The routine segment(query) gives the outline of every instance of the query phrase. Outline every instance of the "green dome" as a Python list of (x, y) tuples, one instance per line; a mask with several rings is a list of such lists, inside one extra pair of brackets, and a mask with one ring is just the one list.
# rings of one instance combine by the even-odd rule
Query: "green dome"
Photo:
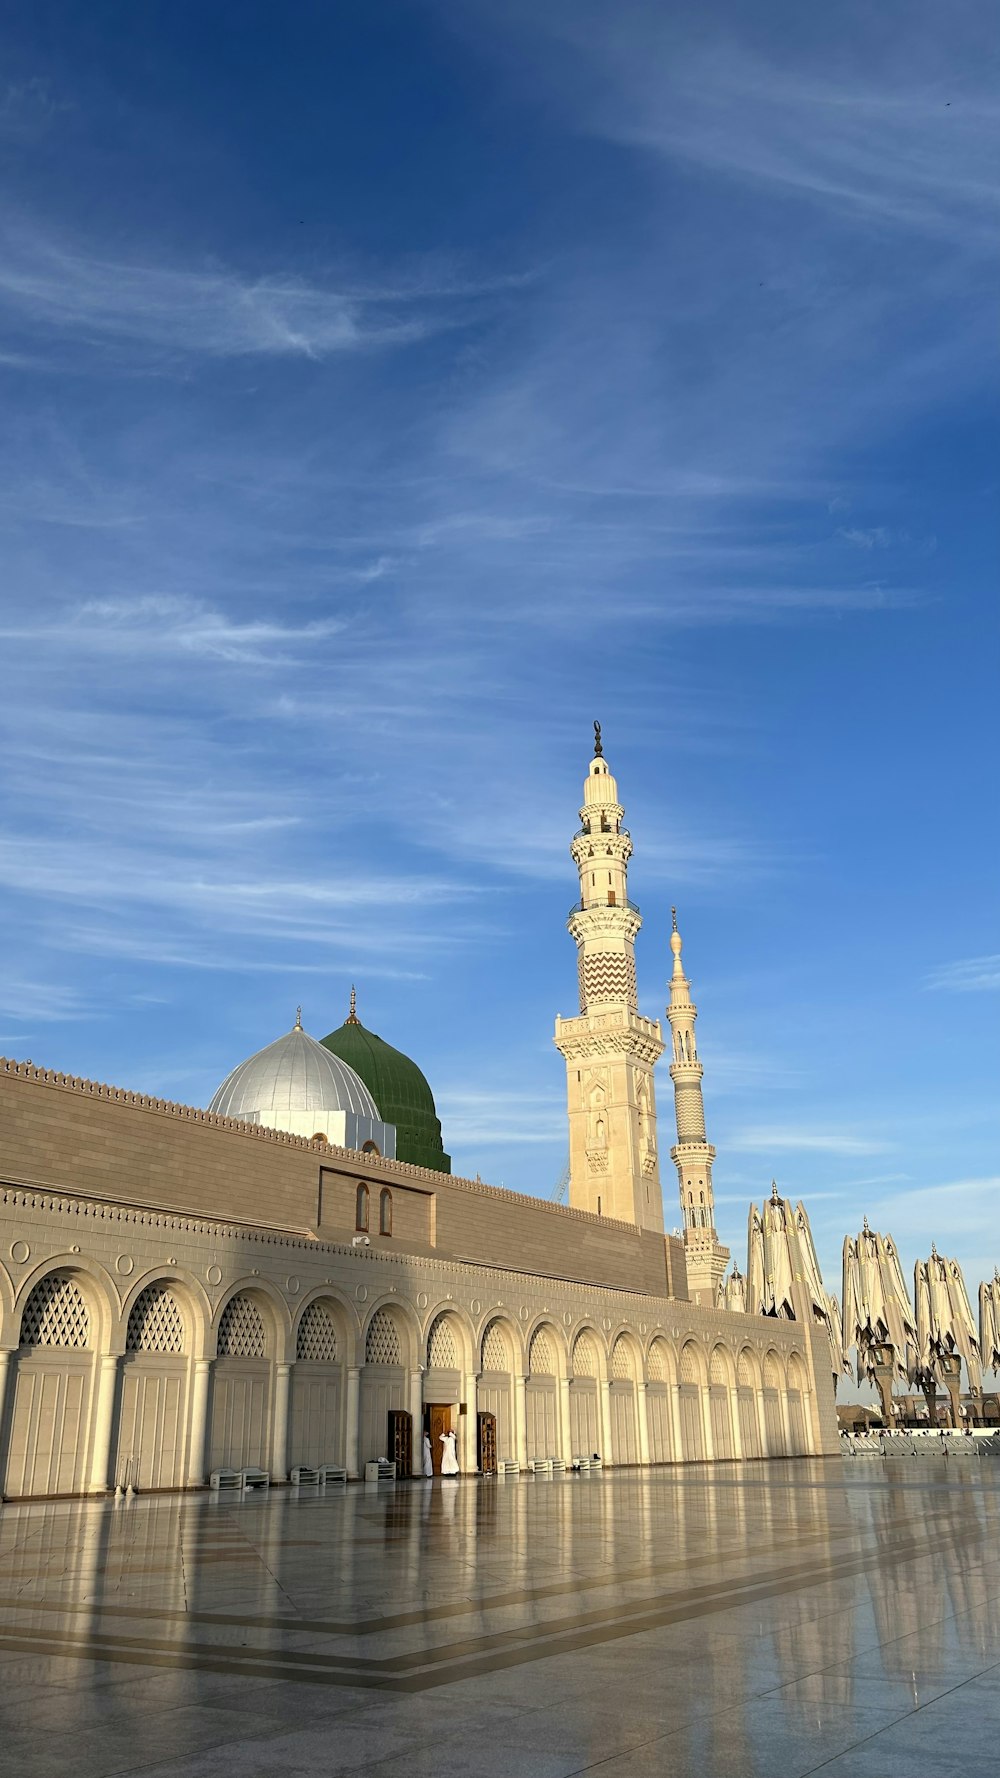
[(430, 1087), (417, 1064), (364, 1027), (356, 1017), (352, 989), (351, 1011), (346, 1022), (321, 1040), (322, 1045), (348, 1065), (364, 1081), (378, 1108), (382, 1121), (396, 1126), (396, 1159), (444, 1173), (451, 1172), (451, 1157), (444, 1152), (440, 1125)]

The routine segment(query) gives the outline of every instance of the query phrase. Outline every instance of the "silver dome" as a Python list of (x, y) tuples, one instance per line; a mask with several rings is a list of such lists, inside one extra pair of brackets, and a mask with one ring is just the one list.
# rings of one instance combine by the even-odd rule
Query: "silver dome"
[(215, 1114), (252, 1121), (277, 1130), (295, 1130), (306, 1114), (320, 1130), (325, 1114), (347, 1113), (378, 1124), (381, 1115), (362, 1079), (344, 1062), (296, 1025), (292, 1030), (233, 1069), (214, 1094), (208, 1109)]

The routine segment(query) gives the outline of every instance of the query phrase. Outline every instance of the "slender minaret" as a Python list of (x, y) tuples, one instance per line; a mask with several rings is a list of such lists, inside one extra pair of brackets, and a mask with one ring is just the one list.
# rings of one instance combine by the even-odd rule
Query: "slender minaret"
[(638, 910), (628, 899), (627, 864), (633, 850), (615, 780), (603, 755), (600, 726), (595, 722), (595, 752), (585, 781), (580, 830), (572, 840), (571, 853), (579, 873), (581, 896), (568, 917), (568, 929), (578, 946), (580, 1016), (556, 1019), (555, 1043), (566, 1061), (570, 1136), (570, 1205), (663, 1233), (663, 1216), (657, 1152), (654, 1066), (664, 1048), (660, 1024), (638, 1013), (634, 943), (642, 922)]
[(719, 1243), (714, 1224), (714, 1200), (711, 1175), (716, 1149), (707, 1141), (702, 1090), (703, 1067), (698, 1057), (695, 1035), (697, 1010), (690, 998), (690, 986), (681, 962), (682, 942), (673, 908), (670, 945), (674, 957), (667, 1014), (673, 1037), (673, 1059), (669, 1071), (674, 1084), (678, 1142), (670, 1152), (677, 1168), (682, 1212), (688, 1287), (691, 1300), (713, 1307), (718, 1299), (730, 1252)]

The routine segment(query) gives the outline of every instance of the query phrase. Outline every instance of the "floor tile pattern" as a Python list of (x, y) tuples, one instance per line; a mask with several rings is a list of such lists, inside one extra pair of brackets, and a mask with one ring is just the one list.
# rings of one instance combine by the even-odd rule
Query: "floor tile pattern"
[(70, 1501), (6, 1505), (0, 1511), (0, 1745), (3, 1767), (23, 1778), (48, 1778), (63, 1765), (77, 1778), (147, 1773), (153, 1778), (333, 1778), (337, 1773), (477, 1778), (646, 1778), (806, 1778), (933, 1778), (995, 1765), (1000, 1735), (1000, 1462), (948, 1468), (914, 1459), (867, 1463), (833, 1460), (682, 1468), (508, 1481), (437, 1481), (323, 1492), (287, 1489), (245, 1498), (163, 1495), (116, 1503)]

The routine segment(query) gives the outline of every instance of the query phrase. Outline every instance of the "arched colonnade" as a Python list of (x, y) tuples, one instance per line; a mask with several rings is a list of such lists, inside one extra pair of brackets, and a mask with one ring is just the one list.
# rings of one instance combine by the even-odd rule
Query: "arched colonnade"
[(601, 1328), (586, 1319), (564, 1326), (543, 1315), (524, 1323), (499, 1307), (474, 1318), (447, 1297), (420, 1310), (393, 1290), (360, 1306), (326, 1283), (302, 1293), (292, 1306), (272, 1283), (256, 1274), (237, 1279), (214, 1304), (199, 1281), (179, 1268), (162, 1268), (119, 1282), (95, 1262), (67, 1253), (14, 1284), (0, 1267), (0, 1476), (7, 1497), (98, 1492), (128, 1481), (141, 1490), (201, 1485), (213, 1468), (256, 1466), (283, 1480), (295, 1464), (338, 1463), (357, 1476), (368, 1459), (386, 1454), (392, 1415), (412, 1426), (411, 1465), (419, 1470), (421, 1430), (435, 1412), (456, 1430), (462, 1470), (475, 1471), (485, 1451), (526, 1464), (542, 1457), (601, 1456), (606, 1465), (636, 1465), (806, 1454), (813, 1449), (808, 1374), (799, 1353), (783, 1354), (767, 1342), (707, 1341), (696, 1333), (638, 1335), (631, 1327)]

